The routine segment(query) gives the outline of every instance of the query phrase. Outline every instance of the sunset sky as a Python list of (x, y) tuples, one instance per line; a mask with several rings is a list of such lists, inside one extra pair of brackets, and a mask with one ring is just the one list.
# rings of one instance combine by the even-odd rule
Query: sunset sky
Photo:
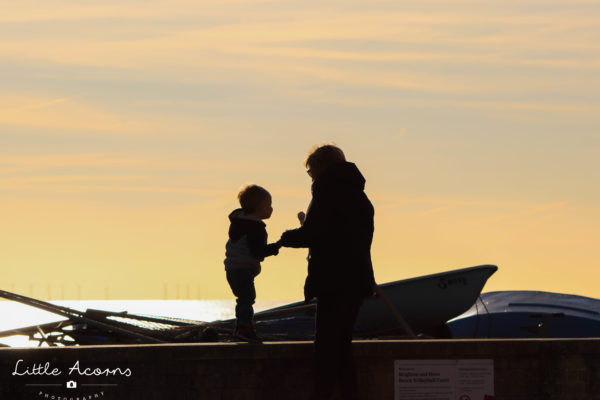
[[(542, 290), (599, 297), (600, 237), (600, 3), (596, 0), (421, 0), (395, 1), (129, 0), (26, 0), (1, 2), (0, 17), (0, 288), (47, 299), (231, 298), (222, 267), (230, 212), (236, 206), (236, 192), (248, 182), (265, 186), (273, 196), (274, 215), (266, 222), (270, 239), (275, 242), (285, 229), (297, 227), (296, 214), (310, 202), (310, 181), (302, 162), (313, 144), (334, 141), (367, 178), (366, 190), (376, 209), (373, 256), (376, 279), (380, 283), (481, 264), (497, 264), (499, 269), (483, 290)], [(258, 299), (300, 299), (306, 270), (305, 249), (282, 249), (280, 255), (266, 260), (257, 282)]]

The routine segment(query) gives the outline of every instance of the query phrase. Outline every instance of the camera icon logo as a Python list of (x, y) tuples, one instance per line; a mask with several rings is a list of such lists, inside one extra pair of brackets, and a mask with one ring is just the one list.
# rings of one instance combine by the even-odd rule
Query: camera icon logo
[(66, 387), (70, 389), (74, 389), (77, 388), (77, 382), (73, 381), (69, 381), (66, 383)]

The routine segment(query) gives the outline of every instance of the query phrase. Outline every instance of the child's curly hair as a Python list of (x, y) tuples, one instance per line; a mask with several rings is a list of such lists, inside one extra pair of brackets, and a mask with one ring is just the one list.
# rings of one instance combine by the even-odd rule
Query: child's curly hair
[(254, 184), (252, 184), (244, 187), (238, 194), (238, 198), (241, 207), (244, 213), (248, 214), (254, 212), (262, 201), (266, 198), (270, 197), (270, 193), (262, 187)]

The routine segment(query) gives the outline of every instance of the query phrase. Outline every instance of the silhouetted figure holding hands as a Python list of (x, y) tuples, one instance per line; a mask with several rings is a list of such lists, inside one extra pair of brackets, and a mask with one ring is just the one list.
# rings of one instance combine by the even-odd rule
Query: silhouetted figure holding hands
[(352, 330), (363, 299), (373, 294), (375, 284), (370, 253), (374, 227), (374, 208), (364, 192), (365, 179), (354, 163), (347, 162), (341, 149), (333, 145), (323, 145), (312, 151), (307, 158), (305, 163), (312, 180), (312, 199), (305, 216), (302, 212), (297, 215), (302, 227), (284, 232), (279, 243), (287, 247), (309, 247), (308, 272), (304, 288), (305, 302), (317, 297), (316, 335), (315, 340), (316, 382), (315, 399), (328, 399), (334, 392), (339, 383), (343, 399), (357, 399), (356, 374), (352, 352)]

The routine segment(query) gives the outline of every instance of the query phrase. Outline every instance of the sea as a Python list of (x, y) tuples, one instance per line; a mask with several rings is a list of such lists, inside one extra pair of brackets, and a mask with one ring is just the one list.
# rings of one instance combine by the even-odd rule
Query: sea
[[(234, 318), (235, 312), (235, 300), (216, 300), (66, 300), (48, 301), (50, 303), (81, 311), (92, 309), (116, 312), (126, 311), (132, 314), (163, 317), (172, 317), (207, 322)], [(4, 332), (9, 330), (65, 320), (66, 318), (34, 307), (8, 300), (0, 300), (0, 336)], [(37, 347), (40, 343), (36, 341), (30, 341), (28, 337), (22, 336), (1, 337), (0, 343), (13, 347)], [(292, 302), (288, 300), (258, 300), (254, 306), (255, 312), (272, 308)]]

